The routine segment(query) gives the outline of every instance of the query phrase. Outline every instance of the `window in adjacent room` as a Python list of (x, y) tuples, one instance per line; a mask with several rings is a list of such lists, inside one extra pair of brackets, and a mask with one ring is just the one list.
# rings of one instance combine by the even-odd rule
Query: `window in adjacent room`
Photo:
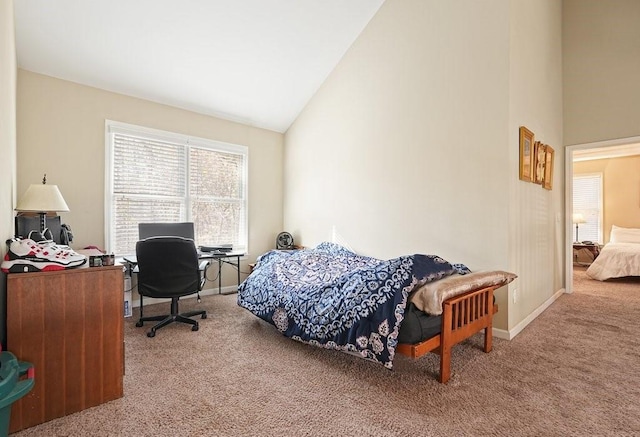
[(196, 245), (233, 244), (234, 249), (247, 250), (247, 173), (248, 150), (246, 146), (235, 145), (115, 122), (106, 121), (106, 187), (105, 220), (107, 250), (118, 255), (135, 254), (135, 244), (138, 239), (138, 222), (194, 222)]
[(584, 174), (574, 175), (573, 182), (573, 212), (582, 214), (587, 223), (578, 224), (579, 237), (580, 241), (591, 241), (603, 244), (603, 202), (602, 173), (595, 173), (591, 174)]

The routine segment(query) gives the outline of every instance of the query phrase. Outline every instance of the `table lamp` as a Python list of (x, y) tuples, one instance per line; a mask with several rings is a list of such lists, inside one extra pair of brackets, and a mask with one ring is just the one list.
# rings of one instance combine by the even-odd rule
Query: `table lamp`
[(18, 212), (32, 212), (40, 214), (40, 232), (42, 233), (46, 227), (46, 216), (47, 212), (68, 212), (69, 208), (56, 185), (46, 185), (46, 175), (45, 173), (41, 184), (31, 184), (14, 209)]
[(582, 224), (586, 223), (586, 219), (584, 218), (583, 214), (579, 213), (574, 213), (573, 216), (573, 222), (576, 226), (576, 242), (579, 242), (578, 235), (578, 230), (579, 224)]

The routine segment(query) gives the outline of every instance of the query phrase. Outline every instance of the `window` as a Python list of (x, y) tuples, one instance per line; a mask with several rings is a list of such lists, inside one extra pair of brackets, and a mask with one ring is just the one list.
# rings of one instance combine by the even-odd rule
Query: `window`
[(601, 172), (596, 174), (587, 174), (575, 175), (573, 179), (573, 213), (580, 213), (584, 216), (586, 223), (578, 225), (578, 233), (580, 241), (591, 241), (603, 244), (603, 224), (602, 176)]
[(194, 223), (196, 243), (200, 245), (233, 244), (235, 249), (247, 250), (247, 172), (248, 150), (246, 146), (233, 145), (130, 125), (106, 121), (106, 180), (105, 222), (107, 250), (118, 255), (135, 254), (135, 244), (138, 239), (138, 222), (180, 222), (189, 221)]

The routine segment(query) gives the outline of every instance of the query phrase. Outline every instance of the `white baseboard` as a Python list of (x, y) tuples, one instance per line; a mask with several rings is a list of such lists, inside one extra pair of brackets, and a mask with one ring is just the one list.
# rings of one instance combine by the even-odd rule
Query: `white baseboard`
[(503, 339), (510, 340), (514, 338), (518, 334), (563, 294), (565, 293), (565, 289), (563, 288), (556, 292), (546, 301), (539, 307), (523, 320), (519, 323), (512, 329), (508, 330), (505, 330), (493, 328), (492, 332), (495, 337)]

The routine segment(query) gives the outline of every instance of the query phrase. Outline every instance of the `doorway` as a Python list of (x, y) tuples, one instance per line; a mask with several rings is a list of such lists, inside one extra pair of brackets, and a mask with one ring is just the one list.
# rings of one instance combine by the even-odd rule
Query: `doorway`
[(565, 293), (573, 293), (573, 237), (574, 233), (573, 216), (573, 196), (574, 160), (579, 155), (588, 159), (599, 159), (619, 157), (635, 155), (640, 155), (640, 137), (631, 137), (612, 140), (568, 146), (565, 149), (565, 246), (566, 250), (565, 265), (566, 276), (565, 281)]

